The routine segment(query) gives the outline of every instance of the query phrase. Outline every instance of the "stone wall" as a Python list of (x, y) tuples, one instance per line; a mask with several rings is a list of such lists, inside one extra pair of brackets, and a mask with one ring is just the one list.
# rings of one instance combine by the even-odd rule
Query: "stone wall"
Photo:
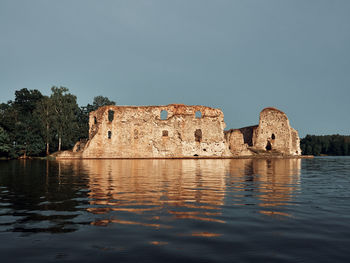
[(297, 131), (290, 127), (289, 121), (285, 113), (275, 108), (266, 108), (261, 111), (260, 116), (259, 125), (236, 129), (229, 130), (225, 132), (225, 137), (229, 145), (229, 148), (233, 156), (244, 156), (264, 154), (287, 155), (297, 156), (301, 154), (299, 137)]
[(224, 116), (221, 110), (202, 106), (191, 106), (173, 104), (165, 106), (108, 106), (102, 107), (91, 113), (89, 122), (90, 130), (89, 132), (90, 136), (89, 140), (82, 152), (82, 158), (161, 158), (166, 157), (170, 158), (189, 157), (199, 156), (200, 157), (219, 157), (231, 155), (229, 154), (224, 136), (224, 132), (225, 124), (223, 120)]
[(299, 138), (297, 131), (291, 128), (287, 117), (285, 113), (275, 108), (266, 108), (260, 112), (260, 116), (259, 125), (254, 134), (253, 139), (253, 144), (255, 148), (262, 150), (271, 150), (279, 152), (284, 154), (291, 155), (299, 155), (301, 154)]
[(95, 111), (90, 113), (89, 122), (89, 141), (79, 141), (71, 151), (67, 151), (57, 154), (57, 158), (195, 158), (199, 157), (222, 158), (263, 155), (297, 156), (301, 154), (299, 137), (297, 131), (290, 127), (289, 121), (285, 113), (275, 108), (266, 108), (261, 111), (259, 125), (224, 131), (225, 125), (223, 112), (219, 109), (202, 106), (191, 106), (179, 104), (172, 104), (165, 106), (104, 106)]
[(249, 146), (251, 146), (252, 140), (253, 131), (255, 126), (239, 129), (231, 129), (227, 131), (225, 131), (225, 137), (230, 151), (233, 156), (249, 156), (253, 155), (253, 152), (249, 150)]

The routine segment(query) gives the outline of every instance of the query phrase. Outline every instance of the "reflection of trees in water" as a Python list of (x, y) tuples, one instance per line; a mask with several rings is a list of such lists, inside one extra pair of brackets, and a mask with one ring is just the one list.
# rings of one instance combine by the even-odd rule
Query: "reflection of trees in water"
[(41, 232), (58, 233), (75, 231), (76, 227), (72, 221), (78, 215), (76, 206), (79, 204), (75, 199), (87, 195), (78, 189), (85, 187), (83, 177), (78, 177), (71, 173), (72, 169), (64, 169), (63, 173), (59, 173), (61, 166), (59, 163), (41, 161), (18, 160), (0, 163), (1, 176), (0, 177), (0, 199), (1, 209), (0, 216), (1, 218), (0, 231), (9, 231), (34, 233)]

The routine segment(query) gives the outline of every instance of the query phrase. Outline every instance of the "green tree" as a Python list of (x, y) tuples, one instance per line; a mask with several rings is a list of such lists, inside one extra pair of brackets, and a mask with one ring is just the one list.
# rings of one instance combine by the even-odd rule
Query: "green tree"
[(9, 156), (10, 152), (12, 148), (11, 141), (10, 143), (10, 138), (6, 131), (1, 127), (0, 128), (0, 156)]
[(79, 109), (77, 117), (78, 121), (77, 138), (80, 139), (86, 139), (88, 138), (89, 126), (89, 114), (91, 111), (85, 106), (83, 106), (79, 108)]
[(310, 145), (308, 145), (307, 144), (306, 149), (305, 155), (313, 155), (312, 146)]
[(45, 142), (46, 148), (46, 155), (49, 155), (50, 151), (50, 144), (52, 141), (54, 132), (53, 127), (54, 119), (55, 119), (54, 115), (54, 111), (53, 102), (49, 97), (45, 96), (37, 103), (36, 108), (34, 112), (35, 115), (39, 120), (41, 132)]
[(12, 131), (14, 128), (14, 122), (15, 122), (17, 118), (17, 114), (12, 106), (12, 101), (8, 101), (7, 103), (1, 103), (0, 106), (0, 126), (1, 126), (6, 130), (8, 131)]
[(96, 96), (95, 98), (94, 96), (93, 103), (92, 107), (93, 111), (98, 109), (99, 107), (112, 105), (116, 105), (116, 103), (115, 102), (110, 100), (106, 97), (102, 96)]
[(24, 115), (33, 113), (36, 107), (37, 102), (43, 98), (43, 96), (40, 91), (36, 90), (37, 89), (31, 90), (29, 90), (24, 88), (18, 91), (15, 91), (15, 99), (13, 103), (13, 105), (18, 111)]
[(315, 144), (317, 145), (314, 145), (313, 149), (313, 153), (311, 154), (318, 156), (322, 153), (321, 152), (322, 148), (320, 144)]
[(307, 135), (305, 138), (301, 139), (301, 147), (303, 155), (319, 155), (323, 154), (328, 155), (337, 155), (335, 156), (344, 155), (349, 155), (350, 153), (349, 149), (350, 141), (350, 136), (345, 136), (337, 134), (335, 135), (327, 135), (323, 136)]
[(20, 89), (22, 90), (15, 91), (15, 100), (9, 104), (11, 108), (10, 112), (13, 117), (11, 132), (14, 137), (13, 140), (15, 148), (15, 152), (19, 155), (23, 155), (24, 159), (28, 155), (39, 155), (44, 148), (44, 144), (41, 136), (39, 120), (33, 114), (37, 104), (44, 96), (37, 90)]
[(55, 86), (51, 88), (52, 93), (50, 97), (52, 101), (53, 105), (53, 127), (56, 133), (58, 141), (58, 151), (62, 151), (62, 146), (67, 147), (71, 147), (76, 139), (76, 132), (75, 132), (78, 127), (77, 120), (77, 114), (79, 110), (76, 100), (76, 96), (69, 93), (69, 89), (62, 87), (59, 88)]

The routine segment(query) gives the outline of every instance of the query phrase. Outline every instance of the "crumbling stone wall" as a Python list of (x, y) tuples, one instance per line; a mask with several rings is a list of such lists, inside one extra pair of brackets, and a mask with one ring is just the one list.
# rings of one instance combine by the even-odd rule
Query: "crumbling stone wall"
[(95, 111), (90, 113), (89, 128), (89, 140), (82, 152), (82, 158), (135, 158), (192, 157), (196, 156), (203, 157), (215, 157), (229, 156), (230, 152), (228, 151), (224, 135), (225, 124), (223, 119), (224, 117), (221, 110), (203, 106), (191, 106), (175, 104), (164, 106), (104, 106)]
[(173, 104), (165, 106), (104, 106), (95, 111), (90, 113), (89, 124), (89, 141), (79, 141), (72, 150), (58, 153), (57, 158), (178, 158), (211, 157), (224, 158), (261, 155), (272, 155), (297, 156), (301, 154), (299, 137), (297, 131), (290, 127), (289, 121), (284, 112), (274, 108), (266, 108), (261, 111), (259, 125), (225, 131), (224, 115), (221, 110), (203, 106), (190, 106), (179, 104)]
[(265, 154), (273, 153), (278, 155), (301, 155), (300, 142), (297, 131), (290, 127), (289, 121), (285, 113), (275, 108), (266, 108), (261, 111), (260, 116), (259, 125), (226, 131), (225, 136), (229, 145), (229, 149), (234, 156)]
[[(245, 128), (241, 129), (231, 129), (227, 131), (225, 131), (225, 137), (230, 151), (233, 156), (249, 156), (253, 155), (253, 152), (249, 150), (249, 146), (251, 146), (249, 142), (250, 141), (252, 142), (253, 126), (248, 128), (251, 128), (249, 129)], [(249, 141), (250, 134), (252, 136), (251, 137)]]
[(259, 125), (254, 134), (253, 139), (253, 143), (254, 147), (258, 149), (270, 151), (274, 150), (284, 154), (293, 155), (299, 155), (301, 154), (299, 138), (297, 131), (291, 128), (287, 117), (285, 113), (275, 108), (266, 108), (260, 112), (260, 116)]

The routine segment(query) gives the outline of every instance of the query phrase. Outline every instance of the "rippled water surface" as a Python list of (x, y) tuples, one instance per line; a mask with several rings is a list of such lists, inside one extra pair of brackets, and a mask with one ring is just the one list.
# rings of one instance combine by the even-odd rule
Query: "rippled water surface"
[(260, 160), (106, 160), (48, 161), (0, 161), (0, 250), (1, 262), (264, 262), (350, 262), (350, 157), (325, 157), (316, 159)]

